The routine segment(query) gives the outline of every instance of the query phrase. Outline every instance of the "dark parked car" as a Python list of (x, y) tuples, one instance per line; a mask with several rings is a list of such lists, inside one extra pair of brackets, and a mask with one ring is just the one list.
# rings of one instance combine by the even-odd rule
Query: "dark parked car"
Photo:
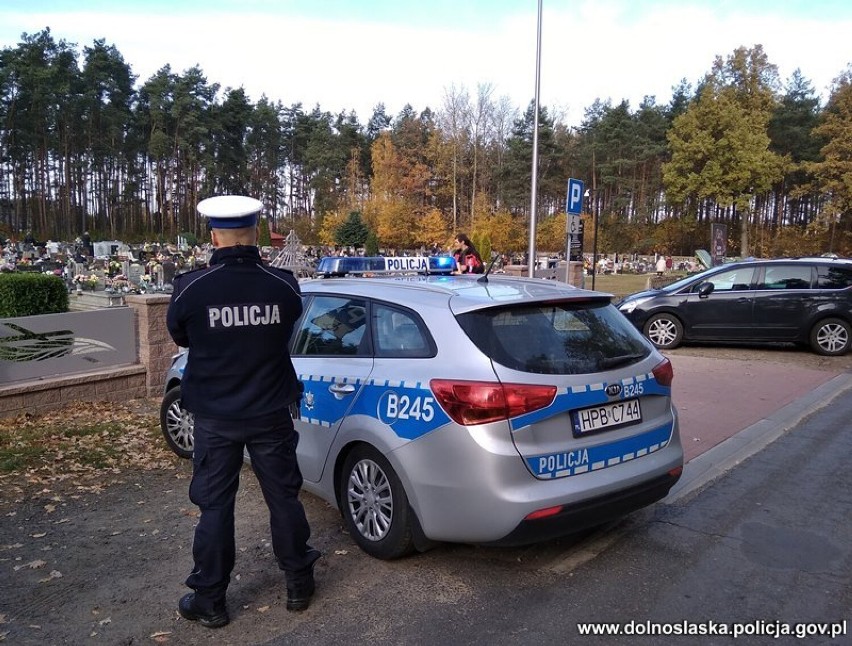
[(659, 289), (632, 294), (618, 303), (618, 308), (658, 348), (671, 349), (686, 341), (741, 342), (792, 342), (810, 346), (814, 352), (825, 355), (842, 355), (849, 352), (852, 335), (852, 260), (825, 258), (792, 258), (744, 261), (717, 266)]

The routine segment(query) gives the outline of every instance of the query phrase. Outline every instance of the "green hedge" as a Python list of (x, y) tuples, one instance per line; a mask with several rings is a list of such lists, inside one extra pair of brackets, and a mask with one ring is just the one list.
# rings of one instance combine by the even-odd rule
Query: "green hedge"
[(63, 279), (55, 275), (38, 273), (0, 273), (0, 318), (7, 318), (46, 314), (67, 312), (69, 308), (68, 290)]

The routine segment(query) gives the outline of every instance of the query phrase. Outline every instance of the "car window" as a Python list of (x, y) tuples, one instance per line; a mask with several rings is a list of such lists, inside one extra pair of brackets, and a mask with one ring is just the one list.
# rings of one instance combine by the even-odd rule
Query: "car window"
[(699, 285), (708, 282), (714, 284), (714, 292), (739, 291), (751, 289), (751, 284), (754, 271), (753, 267), (742, 267), (735, 269), (721, 272), (704, 280), (694, 286), (692, 291), (698, 291)]
[(292, 353), (294, 356), (329, 355), (356, 355), (365, 354), (362, 348), (366, 327), (366, 302), (361, 299), (325, 296), (315, 296), (310, 302), (302, 319), (296, 335)]
[(373, 327), (374, 349), (376, 357), (393, 357), (416, 358), (429, 357), (434, 355), (434, 349), (425, 327), (414, 312), (400, 308), (380, 303), (373, 303)]
[(827, 266), (817, 266), (817, 288), (822, 289), (843, 289), (852, 286), (852, 269), (843, 267)]
[(773, 265), (765, 268), (763, 281), (756, 287), (761, 290), (793, 290), (810, 289), (812, 280), (811, 266), (807, 265)]
[(597, 372), (635, 363), (648, 355), (650, 350), (638, 332), (620, 312), (608, 303), (572, 303), (492, 308), (458, 315), (459, 323), (478, 348), (498, 363), (512, 369), (531, 373), (554, 374), (581, 374)]

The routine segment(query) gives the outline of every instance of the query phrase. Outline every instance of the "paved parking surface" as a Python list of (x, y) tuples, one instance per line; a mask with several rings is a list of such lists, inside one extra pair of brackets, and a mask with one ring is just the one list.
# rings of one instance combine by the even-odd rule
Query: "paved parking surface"
[(670, 359), (674, 367), (673, 400), (680, 414), (680, 428), (687, 461), (707, 451), (726, 439), (802, 397), (808, 395), (820, 386), (845, 373), (840, 370), (819, 370), (785, 364), (690, 356), (671, 355)]
[(782, 361), (751, 361), (738, 358), (719, 358), (669, 353), (674, 369), (673, 400), (680, 414), (680, 429), (687, 465), (681, 480), (672, 491), (666, 501), (673, 502), (695, 491), (766, 446), (804, 418), (830, 403), (835, 397), (852, 397), (852, 372), (846, 367), (848, 356), (815, 369), (796, 359), (808, 355), (776, 354)]

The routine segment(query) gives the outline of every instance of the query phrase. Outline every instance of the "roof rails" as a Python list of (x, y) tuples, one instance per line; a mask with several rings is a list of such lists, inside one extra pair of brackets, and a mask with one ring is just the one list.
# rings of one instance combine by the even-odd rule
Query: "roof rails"
[(456, 272), (456, 262), (454, 258), (449, 256), (423, 256), (385, 257), (381, 256), (363, 257), (331, 257), (322, 257), (317, 267), (315, 275), (322, 278), (349, 276), (406, 275), (448, 275)]

